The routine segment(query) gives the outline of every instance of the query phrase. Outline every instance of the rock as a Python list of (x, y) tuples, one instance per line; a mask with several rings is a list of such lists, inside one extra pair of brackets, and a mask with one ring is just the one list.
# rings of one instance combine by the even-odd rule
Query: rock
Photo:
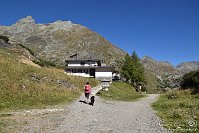
[(10, 43), (5, 42), (4, 40), (0, 39), (0, 48), (12, 48), (14, 45)]

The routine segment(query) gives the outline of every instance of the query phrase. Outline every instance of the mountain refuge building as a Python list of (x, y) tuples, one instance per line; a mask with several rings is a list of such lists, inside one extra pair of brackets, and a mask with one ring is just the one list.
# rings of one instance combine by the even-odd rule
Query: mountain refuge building
[(113, 76), (114, 68), (113, 66), (108, 66), (105, 64), (104, 64), (102, 60), (96, 59), (68, 59), (70, 60), (66, 60), (66, 64), (65, 73), (69, 75), (79, 76), (86, 77), (91, 77), (95, 78), (102, 81), (101, 82), (102, 87), (106, 87), (109, 86), (112, 81)]

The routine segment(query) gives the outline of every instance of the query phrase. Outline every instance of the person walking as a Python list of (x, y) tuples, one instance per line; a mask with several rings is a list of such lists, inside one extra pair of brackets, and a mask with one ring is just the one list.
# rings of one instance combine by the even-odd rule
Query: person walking
[(86, 99), (86, 103), (88, 103), (90, 92), (91, 94), (91, 86), (88, 81), (84, 87), (84, 92)]

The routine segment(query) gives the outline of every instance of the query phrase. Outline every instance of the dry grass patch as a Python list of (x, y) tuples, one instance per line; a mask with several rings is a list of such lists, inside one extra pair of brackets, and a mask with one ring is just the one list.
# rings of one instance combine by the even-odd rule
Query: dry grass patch
[(199, 94), (193, 95), (192, 95), (190, 90), (183, 91), (177, 90), (179, 91), (174, 91), (164, 94), (161, 95), (158, 101), (153, 104), (152, 107), (156, 110), (158, 111), (158, 115), (162, 118), (164, 126), (169, 129), (171, 129), (175, 132), (197, 132), (199, 128)]

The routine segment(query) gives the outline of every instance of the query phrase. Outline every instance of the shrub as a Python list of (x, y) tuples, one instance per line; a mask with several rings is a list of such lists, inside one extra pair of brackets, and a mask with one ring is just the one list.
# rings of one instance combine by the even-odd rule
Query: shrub
[(191, 93), (195, 93), (193, 94), (198, 93), (199, 93), (199, 70), (195, 71), (193, 71), (188, 73), (183, 76), (181, 84), (181, 88), (184, 89), (191, 89), (194, 91)]
[(22, 44), (17, 44), (19, 45), (23, 48), (24, 48), (30, 52), (30, 54), (34, 56), (34, 52), (29, 48), (25, 46)]
[(56, 64), (52, 62), (41, 59), (37, 59), (39, 60), (33, 60), (33, 62), (43, 67), (45, 66), (50, 67), (48, 66), (56, 67)]
[(0, 39), (4, 40), (5, 42), (9, 42), (9, 38), (6, 36), (0, 35)]

